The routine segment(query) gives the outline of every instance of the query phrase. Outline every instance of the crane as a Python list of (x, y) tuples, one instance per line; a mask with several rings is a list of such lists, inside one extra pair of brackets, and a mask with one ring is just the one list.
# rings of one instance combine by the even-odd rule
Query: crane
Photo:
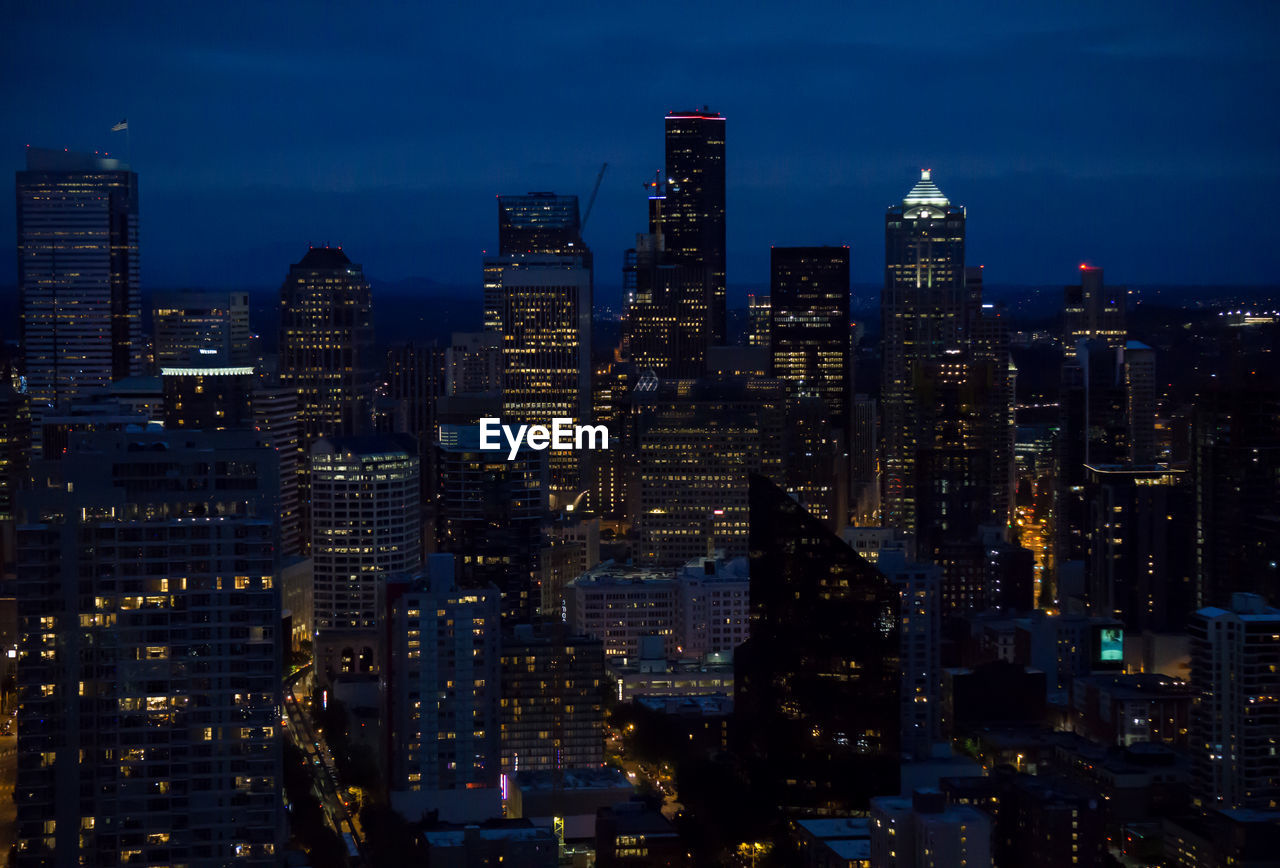
[(592, 211), (597, 194), (608, 165), (605, 161), (601, 167), (596, 180), (579, 227), (579, 233), (584, 232), (588, 220)]

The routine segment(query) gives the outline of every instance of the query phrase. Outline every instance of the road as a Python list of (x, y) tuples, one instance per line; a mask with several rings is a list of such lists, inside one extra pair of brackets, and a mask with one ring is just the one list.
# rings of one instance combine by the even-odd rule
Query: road
[(327, 745), (321, 735), (317, 733), (298, 693), (300, 683), (304, 683), (311, 670), (309, 666), (301, 669), (285, 679), (284, 700), (289, 722), (289, 729), (295, 742), (305, 754), (307, 766), (315, 780), (315, 786), (322, 798), (322, 807), (336, 830), (344, 836), (350, 835), (358, 849), (363, 846), (363, 836), (358, 821), (348, 810), (341, 795), (341, 788), (335, 765)]

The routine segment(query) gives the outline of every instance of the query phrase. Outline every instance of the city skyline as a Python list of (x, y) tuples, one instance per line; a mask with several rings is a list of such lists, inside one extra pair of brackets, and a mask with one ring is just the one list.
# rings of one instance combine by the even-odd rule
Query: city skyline
[[(597, 286), (618, 287), (622, 257), (644, 215), (643, 184), (663, 160), (655, 115), (704, 104), (727, 117), (728, 283), (732, 289), (768, 283), (768, 245), (851, 244), (854, 283), (880, 279), (876, 216), (920, 168), (932, 168), (952, 195), (986, 217), (969, 242), (994, 283), (1056, 284), (1079, 261), (1097, 262), (1124, 284), (1255, 284), (1271, 279), (1263, 253), (1267, 222), (1222, 221), (1242, 188), (1272, 199), (1280, 184), (1271, 156), (1277, 121), (1251, 107), (1268, 101), (1266, 35), (1279, 23), (1273, 10), (1203, 12), (1193, 20), (1140, 6), (1125, 12), (1018, 10), (989, 16), (940, 8), (916, 14), (809, 7), (788, 18), (725, 15), (715, 6), (682, 13), (683, 28), (654, 27), (652, 40), (637, 39), (633, 23), (602, 12), (577, 17), (498, 15), (479, 28), (469, 13), (448, 9), (429, 19), (409, 11), (336, 29), (332, 17), (287, 9), (229, 13), (211, 21), (172, 10), (65, 21), (56, 5), (49, 11), (23, 10), (21, 28), (38, 37), (5, 47), (7, 77), (31, 84), (5, 93), (1, 131), (16, 169), (24, 145), (112, 151), (139, 172), (148, 289), (207, 284), (211, 238), (238, 251), (218, 282), (228, 287), (269, 286), (275, 265), (303, 243), (345, 243), (379, 280), (428, 279), (449, 287), (475, 288), (474, 263), (494, 247), (490, 197), (542, 189), (587, 196), (603, 161), (609, 164), (585, 240), (597, 254)], [(63, 92), (108, 52), (121, 85), (89, 98)], [(634, 73), (648, 52), (676, 56), (674, 71), (648, 77)], [(52, 57), (30, 51), (54, 27), (69, 50)], [(920, 98), (930, 103), (929, 134), (912, 132)], [(541, 45), (530, 75), (520, 75), (524, 44)], [(1233, 242), (1244, 254), (1223, 260), (1213, 253)], [(454, 81), (456, 88), (417, 88), (414, 81)], [(307, 49), (276, 46), (286, 32)], [(244, 218), (232, 224), (216, 216), (234, 208)], [(899, 66), (912, 53), (929, 62)], [(599, 74), (585, 74), (611, 51)], [(124, 116), (128, 132), (108, 132)]]

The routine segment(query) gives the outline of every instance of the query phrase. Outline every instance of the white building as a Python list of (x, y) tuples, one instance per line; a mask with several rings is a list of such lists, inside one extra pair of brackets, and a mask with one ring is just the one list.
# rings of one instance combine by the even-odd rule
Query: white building
[(588, 571), (565, 587), (567, 618), (574, 631), (603, 640), (606, 657), (637, 658), (642, 637), (660, 636), (668, 659), (701, 659), (711, 655), (728, 655), (747, 638), (749, 611), (748, 562), (746, 558), (725, 559), (720, 555), (692, 560), (674, 572), (668, 570), (622, 566), (610, 562)]
[(311, 458), (311, 506), (316, 672), (323, 680), (341, 674), (379, 671), (379, 615), (386, 576), (412, 571), (420, 566), (422, 529), (419, 514), (419, 462), (417, 448), (409, 438), (383, 435), (374, 437), (320, 439), (313, 448)]

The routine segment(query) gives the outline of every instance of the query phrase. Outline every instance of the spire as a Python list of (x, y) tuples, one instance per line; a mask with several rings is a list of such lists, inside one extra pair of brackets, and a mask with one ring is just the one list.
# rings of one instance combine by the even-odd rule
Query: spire
[(934, 183), (931, 179), (931, 169), (922, 169), (920, 179), (903, 200), (903, 206), (929, 205), (943, 207), (950, 205), (950, 201)]

